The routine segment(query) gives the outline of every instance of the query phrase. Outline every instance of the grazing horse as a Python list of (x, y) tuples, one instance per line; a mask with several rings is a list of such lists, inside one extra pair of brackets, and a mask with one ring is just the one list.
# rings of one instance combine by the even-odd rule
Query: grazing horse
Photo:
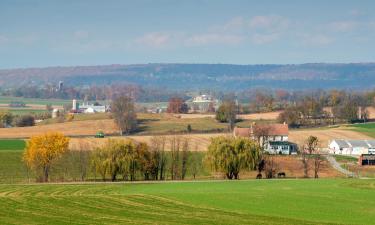
[(278, 178), (282, 178), (281, 177), (285, 178), (286, 176), (285, 172), (280, 172), (277, 174)]
[(260, 174), (257, 174), (256, 179), (262, 179), (262, 174), (258, 173)]

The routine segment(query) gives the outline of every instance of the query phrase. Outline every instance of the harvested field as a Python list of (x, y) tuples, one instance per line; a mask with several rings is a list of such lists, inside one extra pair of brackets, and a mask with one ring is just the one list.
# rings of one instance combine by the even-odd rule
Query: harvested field
[(299, 130), (299, 129), (290, 130), (289, 133), (289, 140), (298, 144), (303, 144), (306, 139), (311, 135), (316, 136), (319, 138), (321, 147), (327, 147), (329, 141), (333, 139), (370, 139), (372, 138), (364, 134), (357, 132), (345, 127), (339, 127), (337, 128), (331, 128), (309, 129), (303, 129)]
[(236, 116), (240, 119), (249, 120), (276, 120), (278, 116), (282, 111), (277, 111), (273, 112), (258, 113), (248, 114), (243, 114)]
[(89, 121), (79, 121), (60, 123), (50, 124), (38, 126), (28, 127), (0, 128), (0, 138), (26, 138), (47, 132), (56, 131), (61, 132), (66, 135), (71, 136), (89, 135), (93, 135), (100, 130), (106, 133), (113, 133), (117, 131), (115, 125), (112, 120), (93, 120)]
[[(121, 137), (99, 138), (72, 138), (70, 142), (70, 147), (73, 149), (84, 149), (91, 150), (104, 144), (109, 139), (124, 139), (124, 140), (128, 139), (133, 140), (137, 142), (145, 142), (151, 146), (151, 141), (154, 136), (148, 135), (150, 136), (145, 136), (131, 135), (133, 136)], [(183, 139), (185, 138), (188, 139), (191, 151), (206, 151), (212, 137), (216, 137), (222, 135), (227, 135), (229, 134), (216, 133), (211, 134), (198, 134), (180, 135), (176, 135), (175, 137)], [(166, 150), (168, 151), (170, 148), (170, 144), (169, 140), (175, 135), (163, 135), (162, 137), (166, 138)]]

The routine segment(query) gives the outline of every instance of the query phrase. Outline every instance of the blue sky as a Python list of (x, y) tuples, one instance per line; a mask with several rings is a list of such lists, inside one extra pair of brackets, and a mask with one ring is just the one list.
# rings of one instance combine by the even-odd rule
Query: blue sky
[(43, 1), (31, 0), (0, 0), (0, 68), (38, 67), (57, 66), (147, 63), (222, 63), (245, 64), (285, 64), (327, 62), (375, 62), (375, 1), (313, 0), (278, 0), (270, 1), (234, 0), (230, 1), (216, 0), (174, 0), (94, 1), (67, 0), (61, 1), (47, 0)]

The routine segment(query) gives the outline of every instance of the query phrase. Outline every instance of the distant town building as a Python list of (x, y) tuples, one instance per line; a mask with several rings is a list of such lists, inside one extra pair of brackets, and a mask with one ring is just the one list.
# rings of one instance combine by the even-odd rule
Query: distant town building
[(59, 81), (57, 91), (62, 91), (63, 89), (63, 81)]
[(330, 153), (334, 154), (351, 155), (373, 154), (375, 154), (375, 140), (343, 140), (338, 139), (330, 141), (328, 146)]

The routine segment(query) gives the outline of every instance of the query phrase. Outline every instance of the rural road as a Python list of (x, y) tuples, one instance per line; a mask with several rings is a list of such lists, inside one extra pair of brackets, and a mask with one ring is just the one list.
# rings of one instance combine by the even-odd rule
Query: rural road
[(333, 168), (349, 177), (359, 177), (354, 173), (352, 172), (341, 167), (341, 166), (335, 159), (332, 155), (327, 154), (326, 157), (328, 161), (332, 166)]

